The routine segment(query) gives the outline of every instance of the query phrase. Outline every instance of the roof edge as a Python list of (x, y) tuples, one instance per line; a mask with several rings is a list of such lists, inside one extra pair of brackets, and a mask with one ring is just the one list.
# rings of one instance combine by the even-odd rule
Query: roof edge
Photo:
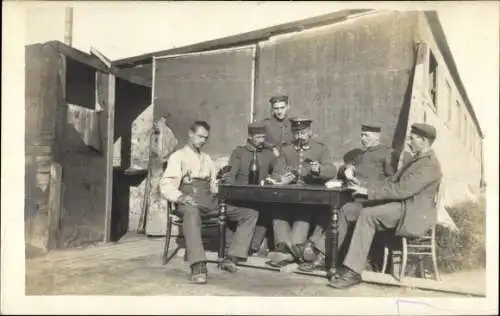
[(150, 63), (153, 57), (175, 54), (192, 53), (232, 46), (246, 45), (268, 39), (273, 36), (299, 31), (310, 28), (336, 23), (343, 20), (352, 15), (364, 13), (371, 11), (377, 11), (372, 9), (354, 9), (350, 10), (342, 10), (322, 15), (281, 24), (234, 35), (224, 37), (170, 49), (148, 53), (126, 58), (119, 59), (112, 62), (115, 67), (126, 68), (137, 66), (146, 63)]

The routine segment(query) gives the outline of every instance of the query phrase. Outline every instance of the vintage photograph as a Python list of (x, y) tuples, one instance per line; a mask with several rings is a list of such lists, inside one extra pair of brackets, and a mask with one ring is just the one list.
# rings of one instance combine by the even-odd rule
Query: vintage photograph
[(414, 297), (466, 299), (486, 297), (487, 269), (486, 220), (488, 180), (485, 165), (485, 122), (490, 106), (499, 106), (493, 98), (498, 88), (498, 47), (498, 10), (467, 4), (432, 9), (371, 9), (370, 5), (336, 8), (333, 3), (216, 3), (217, 10), (204, 3), (130, 3), (121, 6), (33, 3), (25, 7), (25, 158), (24, 193), (25, 295), (176, 296), (321, 297)]

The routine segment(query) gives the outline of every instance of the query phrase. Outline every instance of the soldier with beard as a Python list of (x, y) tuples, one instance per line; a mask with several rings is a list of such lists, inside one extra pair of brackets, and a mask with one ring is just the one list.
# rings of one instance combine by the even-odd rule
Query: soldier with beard
[[(291, 120), (294, 142), (287, 146), (283, 147), (273, 177), (278, 179), (276, 183), (286, 184), (293, 183), (301, 185), (322, 184), (336, 175), (336, 169), (332, 162), (330, 152), (326, 146), (312, 138), (311, 120), (306, 118), (295, 118)], [(273, 226), (276, 248), (270, 255), (269, 265), (280, 267), (284, 266), (295, 261), (302, 262), (302, 249), (307, 239), (311, 221), (315, 213), (307, 209), (311, 206), (283, 205), (273, 213)]]

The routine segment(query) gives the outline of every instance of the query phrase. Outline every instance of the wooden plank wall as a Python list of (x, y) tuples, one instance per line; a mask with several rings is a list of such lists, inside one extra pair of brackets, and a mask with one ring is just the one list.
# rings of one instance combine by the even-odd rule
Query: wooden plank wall
[(59, 54), (52, 46), (48, 45), (37, 44), (26, 47), (26, 99), (25, 130), (26, 168), (25, 181), (26, 185), (25, 202), (25, 230), (26, 242), (36, 247), (43, 249), (47, 248), (49, 220), (49, 197), (50, 167), (54, 159), (55, 128), (57, 116), (56, 111), (59, 95), (61, 91), (57, 75), (53, 70), (58, 68)]
[[(106, 139), (101, 134), (106, 133), (107, 127), (106, 117), (102, 118), (104, 112), (96, 112), (96, 101), (105, 106), (107, 96), (106, 89), (99, 88), (96, 98), (96, 70), (66, 56), (65, 89), (65, 102), (75, 105), (76, 113), (67, 112), (75, 116), (70, 119), (66, 116), (65, 129), (58, 142), (61, 148), (58, 160), (62, 167), (62, 173), (63, 193), (61, 202), (62, 206), (61, 231), (59, 241), (62, 248), (71, 247), (99, 242), (104, 238), (104, 227), (106, 192), (106, 157), (103, 148), (94, 148), (87, 145), (84, 141), (84, 133), (89, 132), (88, 121), (83, 121), (83, 114), (95, 115), (100, 127), (90, 132), (100, 134), (94, 135), (96, 139)], [(99, 73), (99, 84), (107, 88), (107, 74)]]

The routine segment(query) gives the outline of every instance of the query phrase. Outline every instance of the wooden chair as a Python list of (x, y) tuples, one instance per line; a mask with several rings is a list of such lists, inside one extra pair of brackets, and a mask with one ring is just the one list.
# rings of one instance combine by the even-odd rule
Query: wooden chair
[(401, 239), (401, 249), (391, 249), (387, 244), (384, 248), (384, 256), (382, 269), (381, 273), (385, 273), (387, 268), (389, 255), (392, 254), (393, 265), (400, 261), (399, 281), (403, 280), (405, 276), (408, 263), (408, 258), (411, 256), (417, 256), (420, 272), (425, 274), (424, 269), (424, 258), (430, 256), (432, 260), (435, 279), (439, 281), (440, 277), (437, 263), (436, 244), (436, 226), (434, 225), (425, 236), (413, 238), (403, 237)]
[[(183, 223), (182, 218), (176, 214), (175, 209), (175, 203), (167, 202), (166, 214), (167, 219), (166, 224), (166, 228), (164, 246), (162, 257), (162, 264), (165, 265), (175, 256), (181, 247), (178, 243), (177, 246), (174, 250), (169, 253), (170, 245), (172, 238), (184, 238), (182, 231), (182, 227)], [(202, 225), (201, 229), (214, 228), (219, 228), (219, 219), (217, 215), (209, 215), (211, 216), (202, 217)], [(178, 233), (174, 234), (173, 231), (174, 226), (178, 228)], [(187, 251), (184, 256), (184, 260), (188, 259), (187, 258)]]
[[(424, 278), (426, 277), (424, 267), (424, 258), (431, 256), (435, 278), (438, 282), (440, 278), (437, 262), (436, 239), (436, 228), (437, 224), (434, 224), (427, 232), (424, 236), (414, 237), (415, 238), (401, 237), (401, 249), (396, 249), (393, 247), (389, 247), (390, 243), (386, 243), (384, 247), (384, 254), (383, 263), (381, 271), (382, 273), (386, 272), (388, 263), (389, 255), (392, 254), (393, 264), (393, 268), (395, 263), (400, 263), (399, 280), (400, 282), (404, 279), (408, 262), (408, 258), (411, 256), (416, 256), (418, 261), (418, 267)], [(437, 188), (434, 201), (437, 208), (442, 203), (442, 188), (440, 183)]]

